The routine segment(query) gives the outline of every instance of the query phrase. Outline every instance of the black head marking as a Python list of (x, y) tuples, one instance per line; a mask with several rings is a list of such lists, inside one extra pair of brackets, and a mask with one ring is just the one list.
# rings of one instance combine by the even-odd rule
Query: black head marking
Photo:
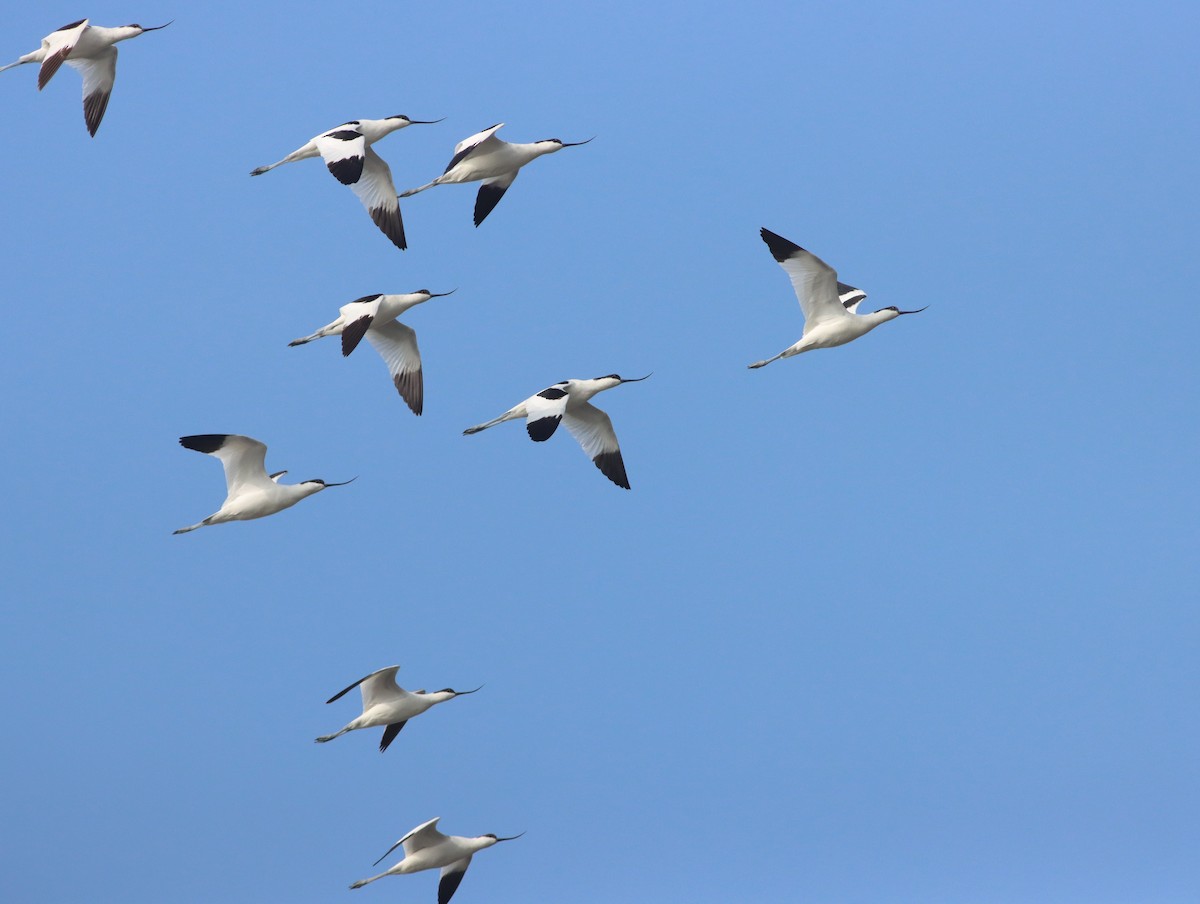
[(408, 122), (411, 121), (408, 116), (402, 115), (394, 115), (386, 118), (393, 120), (400, 120)]

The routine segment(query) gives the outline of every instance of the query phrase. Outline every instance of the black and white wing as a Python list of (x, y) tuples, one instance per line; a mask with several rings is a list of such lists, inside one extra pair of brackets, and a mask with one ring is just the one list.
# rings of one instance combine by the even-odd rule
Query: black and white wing
[(548, 440), (553, 434), (562, 420), (566, 409), (568, 394), (564, 384), (556, 384), (527, 399), (525, 403), (527, 432), (533, 441), (540, 442)]
[(438, 891), (438, 904), (448, 904), (460, 884), (471, 861), (471, 854), (464, 858), (447, 865), (441, 869)]
[(349, 356), (359, 344), (372, 324), (378, 311), (378, 304), (381, 293), (361, 297), (341, 307), (339, 312), (345, 323), (341, 336), (343, 356)]
[(836, 271), (816, 256), (792, 242), (762, 227), (760, 234), (775, 259), (789, 276), (805, 318), (805, 332), (809, 331), (816, 323), (850, 316), (838, 296)]
[(356, 681), (328, 699), (326, 703), (333, 703), (352, 690), (361, 687), (364, 711), (379, 702), (389, 702), (401, 696), (405, 693), (398, 685), (395, 678), (400, 666), (396, 665), (380, 669)]
[(617, 438), (609, 416), (588, 402), (565, 413), (565, 425), (602, 473), (621, 488), (630, 489)]
[(232, 496), (246, 488), (273, 488), (273, 482), (266, 472), (265, 465), (266, 444), (244, 435), (207, 434), (180, 437), (179, 443), (186, 448), (211, 455), (221, 460), (225, 473), (228, 494)]
[(365, 139), (361, 132), (347, 124), (317, 137), (314, 141), (321, 156), (330, 172), (343, 184), (352, 185), (358, 182), (363, 172), (366, 153)]
[(498, 123), (461, 141), (455, 147), (453, 157), (444, 170), (443, 175), (447, 173), (468, 156), (477, 152), (486, 152), (500, 144), (500, 140), (495, 138), (495, 134), (505, 123)]
[(421, 361), (415, 331), (398, 320), (372, 327), (365, 336), (383, 359), (387, 366), (395, 387), (415, 415), (421, 415), (423, 410), (423, 379)]
[(68, 65), (80, 72), (83, 80), (83, 108), (86, 126), (90, 134), (94, 137), (104, 116), (111, 94), (115, 80), (117, 56), (117, 49), (111, 46), (95, 57), (64, 60)]
[(370, 146), (365, 151), (365, 160), (361, 176), (351, 187), (362, 202), (372, 219), (382, 232), (401, 250), (406, 249), (406, 242), (397, 195), (388, 165)]
[(379, 746), (379, 750), (381, 753), (386, 751), (392, 742), (407, 723), (408, 719), (387, 725), (383, 733)]
[(40, 48), (45, 52), (38, 75), (38, 90), (42, 90), (58, 70), (74, 48), (88, 26), (89, 20), (83, 19), (60, 28), (43, 38)]
[(840, 301), (849, 313), (855, 314), (859, 305), (867, 296), (866, 292), (839, 281), (837, 284), (837, 289)]
[(478, 191), (474, 212), (474, 223), (477, 228), (499, 202), (519, 174), (518, 169), (504, 175), (483, 181)]
[(440, 817), (436, 817), (415, 828), (405, 835), (390, 848), (374, 863), (377, 865), (397, 848), (403, 845), (405, 856), (410, 856), (419, 851), (447, 840), (447, 836), (437, 830), (436, 826), (439, 821)]

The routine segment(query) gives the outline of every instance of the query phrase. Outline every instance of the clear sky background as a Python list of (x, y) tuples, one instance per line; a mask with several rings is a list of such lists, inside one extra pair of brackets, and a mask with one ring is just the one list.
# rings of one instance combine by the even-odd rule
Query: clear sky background
[[(78, 74), (64, 68), (39, 95), (33, 65), (0, 74), (5, 265), (3, 715), (0, 896), (8, 901), (223, 902), (435, 901), (432, 872), (346, 891), (403, 832), (436, 815), (451, 834), (528, 834), (476, 857), (455, 902), (1155, 902), (1196, 901), (1200, 882), (1197, 554), (1197, 14), (1193, 4), (602, 3), (584, 4), (13, 3), (0, 18), (3, 63), (70, 20), (173, 26), (122, 45), (115, 93), (96, 139), (84, 131)], [(318, 160), (247, 176), (346, 119), (397, 114), (446, 122), (404, 130), (377, 145), (402, 190), (439, 175), (458, 140), (500, 120), (510, 141), (597, 139), (532, 164), (479, 230), (470, 221), (476, 187), (445, 186), (401, 202), (411, 250), (396, 251)], [(931, 306), (847, 346), (747, 370), (798, 339), (803, 323), (788, 281), (757, 235), (763, 225), (812, 250), (871, 295), (862, 308)], [(612, 373), (653, 378), (600, 396), (621, 440), (633, 491), (610, 485), (565, 432), (535, 446), (517, 424), (459, 435), (554, 381)], [(368, 345), (344, 360), (335, 339), (288, 349), (356, 296), (421, 289), (459, 292), (409, 312), (425, 361), (426, 415), (412, 417)], [(267, 466), (294, 479), (360, 480), (266, 520), (170, 535), (216, 510), (225, 493), (219, 462), (178, 447), (180, 434), (244, 432), (269, 444)], [(396, 662), (405, 687), (486, 687), (416, 719), (382, 756), (376, 729), (313, 745), (358, 713), (358, 695), (322, 702), (357, 677)]]

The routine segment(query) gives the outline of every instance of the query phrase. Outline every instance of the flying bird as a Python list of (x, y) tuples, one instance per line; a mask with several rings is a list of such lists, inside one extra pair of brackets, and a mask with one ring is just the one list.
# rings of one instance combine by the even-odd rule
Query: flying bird
[(395, 319), (405, 311), (434, 297), (444, 297), (454, 293), (433, 293), (425, 288), (409, 294), (377, 294), (364, 296), (341, 307), (339, 318), (310, 335), (292, 341), (288, 347), (301, 345), (331, 335), (341, 335), (343, 356), (349, 356), (365, 336), (385, 361), (397, 390), (414, 414), (421, 415), (423, 410), (423, 379), (420, 355), (414, 330)]
[(219, 510), (196, 524), (176, 530), (173, 534), (181, 534), (202, 527), (231, 521), (256, 519), (277, 513), (294, 505), (301, 500), (329, 487), (346, 485), (355, 479), (341, 483), (328, 483), (317, 478), (296, 484), (280, 484), (279, 479), (288, 472), (282, 471), (268, 475), (264, 464), (267, 445), (248, 436), (225, 434), (206, 434), (180, 437), (179, 442), (185, 448), (211, 455), (221, 460), (227, 482), (227, 497)]
[(376, 865), (384, 859), (397, 847), (403, 845), (405, 855), (403, 859), (385, 872), (353, 883), (349, 888), (356, 889), (387, 876), (407, 874), (429, 869), (441, 868), (438, 891), (438, 904), (448, 904), (461, 882), (474, 854), (503, 841), (513, 840), (522, 836), (499, 837), (489, 834), (473, 837), (447, 836), (436, 829), (440, 816), (415, 828), (398, 841), (377, 861)]
[(628, 382), (638, 382), (648, 378), (623, 379), (617, 373), (592, 379), (576, 379), (559, 382), (530, 397), (496, 418), (465, 430), (464, 435), (474, 434), (500, 423), (519, 418), (526, 418), (526, 428), (531, 439), (536, 442), (548, 440), (562, 421), (602, 473), (621, 488), (630, 489), (617, 438), (608, 415), (588, 401), (597, 393)]
[(805, 320), (802, 338), (776, 356), (748, 365), (752, 369), (762, 367), (777, 360), (815, 349), (839, 346), (861, 337), (879, 325), (902, 315), (918, 313), (926, 308), (904, 312), (893, 306), (863, 315), (856, 314), (858, 306), (866, 296), (865, 292), (838, 281), (836, 271), (810, 252), (763, 227), (759, 233), (772, 254), (788, 275), (798, 298)]
[(85, 123), (90, 135), (94, 137), (104, 116), (115, 81), (117, 56), (115, 44), (168, 26), (144, 27), (137, 24), (115, 27), (92, 26), (86, 18), (64, 26), (43, 38), (38, 49), (22, 56), (13, 63), (0, 67), (0, 72), (27, 63), (41, 63), (38, 78), (38, 90), (43, 89), (64, 62), (81, 73), (83, 81), (83, 104)]
[(363, 713), (337, 732), (316, 738), (315, 742), (324, 743), (350, 731), (381, 726), (386, 726), (379, 745), (380, 752), (384, 752), (410, 719), (423, 713), (435, 705), (462, 695), (475, 693), (478, 689), (461, 692), (448, 688), (429, 693), (424, 690), (409, 692), (398, 686), (395, 677), (400, 666), (391, 666), (376, 671), (354, 683), (333, 696), (326, 703), (333, 703), (356, 687), (360, 688), (363, 701)]
[(406, 249), (406, 240), (396, 193), (389, 166), (370, 146), (390, 133), (414, 124), (432, 124), (443, 121), (415, 121), (402, 114), (379, 120), (364, 119), (347, 122), (314, 138), (276, 163), (255, 168), (250, 175), (257, 176), (286, 163), (321, 156), (335, 179), (352, 188), (379, 229), (400, 249)]
[(570, 143), (555, 138), (528, 143), (507, 143), (494, 135), (504, 124), (498, 123), (458, 143), (454, 150), (454, 154), (443, 174), (431, 182), (403, 193), (399, 197), (408, 197), (438, 185), (481, 181), (474, 210), (474, 223), (477, 228), (499, 202), (518, 174), (522, 167), (541, 156), (559, 151), (563, 148), (585, 144), (594, 139)]

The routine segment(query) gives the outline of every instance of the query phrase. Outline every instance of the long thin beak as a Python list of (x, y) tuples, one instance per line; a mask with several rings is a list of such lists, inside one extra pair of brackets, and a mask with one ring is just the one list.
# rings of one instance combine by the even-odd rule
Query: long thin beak
[(639, 382), (649, 378), (649, 376), (652, 376), (652, 372), (644, 377), (640, 378), (622, 379), (621, 381), (622, 383), (631, 382)]
[(347, 485), (353, 482), (359, 478), (357, 476), (348, 481), (343, 482), (331, 483), (325, 483), (326, 488), (327, 487), (342, 486)]
[(381, 861), (387, 857), (398, 847), (402, 844), (402, 841), (398, 841), (383, 855), (376, 861), (374, 862), (373, 866), (377, 866)]
[(410, 124), (434, 124), (439, 123), (445, 120), (445, 117), (436, 120), (430, 121), (423, 121), (409, 120)]
[(162, 26), (143, 28), (143, 32), (146, 32), (156, 30), (160, 30), (172, 24), (174, 20), (172, 20)]
[(514, 840), (523, 836), (526, 832), (523, 832), (516, 836), (503, 837), (499, 837), (496, 839), (497, 843), (510, 840)]
[(430, 297), (443, 297), (454, 294), (457, 290), (457, 286), (456, 288), (446, 293), (431, 293)]
[(482, 685), (470, 691), (455, 692), (456, 696), (472, 694), (476, 692), (481, 689), (485, 685)]
[(571, 143), (565, 142), (561, 143), (563, 147), (576, 146), (580, 146), (588, 143), (592, 141), (597, 136), (595, 136), (584, 141)]
[(927, 309), (928, 305), (925, 307), (911, 311), (898, 311), (898, 315), (912, 314), (919, 313)]

